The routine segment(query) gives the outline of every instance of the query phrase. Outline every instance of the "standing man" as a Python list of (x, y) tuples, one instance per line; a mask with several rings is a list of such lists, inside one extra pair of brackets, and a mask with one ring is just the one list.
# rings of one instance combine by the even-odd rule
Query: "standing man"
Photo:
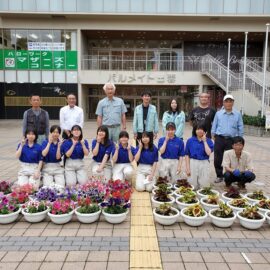
[(141, 94), (142, 100), (142, 104), (137, 106), (136, 107), (134, 113), (133, 124), (133, 128), (134, 136), (135, 140), (141, 140), (142, 136), (142, 133), (145, 131), (151, 133), (151, 137), (152, 135), (155, 140), (156, 138), (159, 130), (158, 117), (157, 111), (155, 106), (151, 104), (150, 103), (151, 99), (151, 95), (150, 91), (145, 91)]
[(192, 134), (195, 134), (196, 126), (199, 125), (204, 125), (206, 129), (206, 136), (211, 139), (211, 131), (212, 123), (214, 119), (216, 112), (213, 108), (209, 106), (209, 94), (207, 93), (202, 93), (199, 95), (199, 99), (200, 103), (198, 107), (194, 108), (191, 112), (189, 116), (189, 120), (191, 125), (193, 128)]
[(28, 130), (29, 128), (33, 129), (37, 131), (38, 137), (37, 143), (40, 144), (47, 138), (48, 138), (49, 132), (49, 117), (48, 112), (40, 108), (41, 103), (41, 99), (39, 95), (35, 94), (32, 94), (29, 99), (30, 103), (33, 107), (24, 112), (23, 117), (23, 137), (27, 128)]
[(223, 108), (216, 113), (213, 123), (211, 132), (212, 136), (215, 141), (214, 148), (214, 164), (217, 178), (214, 183), (218, 183), (224, 181), (223, 174), (223, 170), (222, 163), (224, 151), (232, 149), (233, 139), (234, 137), (239, 136), (243, 137), (243, 122), (242, 118), (241, 113), (233, 108), (234, 102), (234, 98), (232, 95), (226, 94), (223, 100)]
[(68, 105), (65, 106), (60, 109), (60, 117), (59, 115), (60, 122), (60, 126), (63, 131), (62, 137), (65, 139), (69, 138), (71, 129), (74, 125), (78, 125), (82, 128), (83, 128), (84, 120), (84, 116), (82, 108), (76, 106), (76, 98), (75, 94), (71, 93), (66, 96), (66, 98)]
[(109, 137), (113, 142), (117, 142), (119, 138), (119, 134), (121, 130), (121, 122), (122, 124), (122, 130), (126, 130), (126, 114), (127, 110), (123, 100), (120, 98), (114, 96), (116, 88), (113, 83), (107, 83), (102, 87), (107, 97), (99, 101), (96, 111), (97, 119), (97, 123), (98, 127), (104, 125), (108, 128), (109, 132)]

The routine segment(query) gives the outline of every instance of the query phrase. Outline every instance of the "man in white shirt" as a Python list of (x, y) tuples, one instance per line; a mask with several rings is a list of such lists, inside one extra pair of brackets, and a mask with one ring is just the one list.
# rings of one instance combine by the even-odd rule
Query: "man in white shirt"
[(62, 137), (65, 139), (69, 138), (71, 127), (75, 125), (79, 125), (83, 129), (84, 117), (83, 111), (81, 107), (76, 106), (76, 98), (75, 94), (71, 93), (66, 97), (68, 105), (61, 108), (60, 111), (60, 126), (63, 131)]

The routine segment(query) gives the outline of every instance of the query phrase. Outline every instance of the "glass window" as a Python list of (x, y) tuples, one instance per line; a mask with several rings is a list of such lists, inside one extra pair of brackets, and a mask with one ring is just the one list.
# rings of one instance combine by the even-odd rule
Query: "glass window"
[(104, 12), (115, 12), (116, 10), (116, 0), (104, 0)]
[(26, 11), (35, 11), (36, 9), (36, 5), (35, 0), (23, 0), (23, 10)]
[(62, 4), (62, 0), (50, 0), (50, 11), (62, 11), (63, 9)]
[(15, 10), (19, 11), (17, 10), (22, 10), (22, 0), (11, 0), (13, 1), (9, 1), (9, 10)]
[(171, 13), (183, 13), (183, 8), (184, 0), (171, 0), (170, 3), (170, 7)]
[(214, 0), (210, 0), (210, 13), (215, 14), (219, 14), (223, 13), (223, 0), (217, 0), (219, 1)]
[(6, 0), (0, 0), (0, 10), (7, 11), (8, 9), (8, 1)]
[(135, 48), (141, 48), (139, 49), (146, 48), (146, 41), (144, 40), (136, 40), (135, 43)]
[(36, 3), (37, 11), (49, 11), (49, 0), (36, 0)]
[(129, 1), (125, 0), (117, 0), (117, 11), (120, 12), (129, 12)]
[[(103, 1), (90, 0), (90, 7), (89, 11), (92, 12), (103, 12)], [(84, 0), (83, 0), (81, 1), (88, 2)]]
[(143, 0), (130, 0), (131, 6), (131, 12), (140, 13), (144, 12), (143, 11)]
[(52, 42), (53, 38), (53, 34), (51, 30), (40, 30), (41, 38), (41, 42)]
[(268, 0), (269, 1), (265, 1), (264, 6), (264, 14), (270, 14), (270, 1)]
[(224, 13), (235, 14), (237, 9), (237, 0), (224, 0)]
[(210, 6), (209, 0), (197, 0), (197, 13), (202, 14), (209, 14)]
[(27, 30), (16, 30), (16, 50), (27, 50)]
[(263, 14), (264, 2), (264, 0), (251, 0), (250, 13), (253, 14)]
[[(88, 12), (89, 10), (89, 1), (81, 0), (77, 0), (77, 12)], [(90, 12), (92, 12), (92, 6), (90, 3), (91, 7)], [(99, 1), (97, 1), (97, 6), (98, 4), (99, 3), (101, 2)]]
[(237, 13), (244, 14), (248, 14), (250, 11), (250, 0), (238, 0)]
[(144, 1), (144, 12), (147, 13), (156, 13), (156, 0), (146, 0), (148, 1)]
[(66, 50), (76, 50), (77, 48), (77, 33), (74, 31), (72, 31), (66, 30), (64, 34), (66, 45)]
[(65, 12), (69, 12), (71, 11), (76, 12), (76, 1), (72, 0), (64, 0), (63, 3), (63, 8)]
[(170, 11), (170, 2), (167, 0), (168, 1), (161, 0), (157, 0), (157, 12), (160, 13), (169, 13)]
[(15, 49), (16, 41), (16, 35), (15, 30), (11, 30), (8, 29), (4, 30), (3, 29), (4, 41), (4, 48), (9, 49)]
[(38, 30), (29, 30), (28, 33), (28, 42), (39, 42), (40, 40), (40, 31)]
[(196, 13), (196, 0), (185, 0), (184, 3), (184, 13)]
[(53, 30), (53, 42), (65, 42), (65, 39), (64, 30)]

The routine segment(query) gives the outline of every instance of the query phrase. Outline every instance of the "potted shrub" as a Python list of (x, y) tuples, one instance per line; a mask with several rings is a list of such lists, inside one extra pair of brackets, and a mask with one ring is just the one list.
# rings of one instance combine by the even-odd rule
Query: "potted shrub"
[(42, 201), (54, 202), (58, 197), (58, 192), (56, 188), (50, 187), (41, 187), (33, 197), (35, 200)]
[(194, 205), (199, 203), (199, 201), (196, 196), (196, 193), (192, 191), (187, 191), (182, 197), (178, 197), (176, 200), (177, 206), (180, 210), (189, 206)]
[(58, 224), (64, 224), (69, 222), (72, 218), (72, 216), (74, 212), (75, 205), (73, 201), (69, 199), (65, 198), (58, 198), (58, 199), (51, 203), (49, 213), (48, 211), (48, 215), (53, 223)]
[(255, 116), (245, 115), (244, 113), (243, 117), (244, 129), (244, 134), (247, 135), (257, 136), (262, 137), (266, 132), (265, 127), (265, 123), (266, 119), (265, 116), (261, 117), (260, 115)]
[(177, 189), (183, 186), (183, 187), (190, 188), (193, 190), (194, 190), (194, 186), (189, 183), (187, 179), (188, 178), (184, 178), (176, 180), (176, 184), (174, 186), (175, 189)]
[(11, 187), (11, 183), (7, 181), (1, 181), (0, 184), (0, 192), (1, 192), (5, 195), (6, 195), (12, 192)]
[(207, 217), (207, 213), (202, 207), (200, 204), (196, 204), (191, 206), (190, 206), (181, 210), (181, 215), (183, 218), (185, 223), (191, 226), (201, 226), (205, 221)]
[(242, 193), (241, 195), (238, 189), (234, 187), (231, 186), (227, 192), (222, 193), (222, 199), (226, 202), (227, 202), (233, 199), (238, 199), (243, 198), (243, 197)]
[(209, 195), (206, 197), (202, 197), (200, 200), (201, 203), (204, 209), (208, 212), (212, 209), (215, 209), (219, 207), (219, 203), (222, 202), (223, 202), (219, 197), (219, 196), (215, 194), (216, 195)]
[(45, 201), (31, 201), (31, 200), (22, 206), (22, 213), (24, 216), (25, 220), (31, 223), (35, 223), (43, 221), (46, 217), (49, 210), (49, 209), (47, 206)]
[(254, 205), (257, 206), (259, 210), (260, 213), (263, 214), (264, 214), (270, 211), (270, 200), (268, 199), (265, 199), (261, 200)]
[(171, 225), (178, 221), (177, 220), (180, 214), (178, 210), (170, 205), (170, 204), (165, 203), (163, 204), (153, 210), (154, 217), (155, 221), (162, 225)]
[(165, 184), (160, 184), (156, 190), (156, 192), (152, 197), (152, 204), (154, 208), (159, 206), (160, 204), (167, 203), (171, 205), (175, 202), (175, 200), (172, 196), (167, 193), (167, 185)]
[(247, 193), (245, 196), (250, 203), (255, 203), (259, 202), (259, 201), (264, 199), (268, 199), (269, 198), (265, 195), (264, 194), (262, 190), (257, 190), (259, 191), (255, 191), (251, 193)]
[(175, 197), (181, 197), (186, 193), (193, 190), (191, 189), (193, 188), (189, 187), (182, 186), (178, 188), (174, 191), (173, 195), (174, 193)]
[[(174, 193), (171, 189), (167, 188), (167, 191), (166, 191), (168, 195), (172, 196)], [(152, 194), (155, 195), (158, 188), (154, 188), (152, 191)]]
[(21, 210), (20, 206), (17, 202), (17, 201), (12, 198), (5, 195), (0, 195), (0, 224), (6, 224), (14, 222), (18, 217)]
[(237, 212), (237, 216), (239, 219), (240, 223), (244, 228), (251, 229), (256, 229), (260, 228), (263, 224), (265, 220), (265, 216), (261, 214), (258, 212), (258, 208), (255, 206), (250, 206), (241, 211), (242, 212)]
[(251, 204), (246, 200), (248, 199), (242, 198), (238, 199), (234, 199), (227, 202), (227, 205), (231, 207), (233, 209), (234, 213), (238, 213), (236, 212), (241, 211), (245, 208), (249, 206), (251, 206)]
[(159, 185), (164, 184), (168, 187), (166, 188), (172, 188), (172, 184), (168, 182), (170, 181), (167, 180), (167, 177), (159, 177), (156, 182), (153, 186), (154, 188), (158, 188)]
[(207, 187), (203, 187), (202, 189), (197, 190), (197, 195), (198, 193), (199, 198), (205, 197), (211, 195), (219, 195), (219, 192), (215, 190), (213, 190), (211, 186)]
[(85, 197), (87, 198), (81, 197), (79, 197), (78, 200), (78, 208), (75, 209), (75, 213), (77, 217), (78, 220), (83, 223), (92, 223), (98, 220), (101, 212), (101, 210), (98, 204), (96, 203), (92, 203), (90, 197)]
[(219, 208), (215, 209), (211, 209), (209, 212), (209, 215), (213, 224), (218, 227), (225, 228), (230, 227), (233, 223), (236, 218), (236, 215), (230, 207), (223, 202), (220, 202), (219, 204)]

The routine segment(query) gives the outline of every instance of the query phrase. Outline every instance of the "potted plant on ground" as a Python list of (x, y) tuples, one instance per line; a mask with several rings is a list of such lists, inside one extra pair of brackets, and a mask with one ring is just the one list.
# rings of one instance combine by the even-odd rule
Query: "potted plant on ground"
[(241, 211), (242, 212), (237, 212), (237, 216), (242, 226), (248, 229), (259, 229), (263, 224), (265, 220), (265, 216), (261, 214), (258, 212), (258, 208), (255, 206), (250, 206)]
[(205, 210), (208, 212), (212, 209), (215, 209), (219, 207), (219, 203), (222, 202), (223, 202), (219, 197), (219, 196), (215, 194), (216, 195), (209, 195), (206, 197), (202, 197), (200, 200), (200, 202)]
[(213, 190), (211, 186), (207, 187), (204, 187), (198, 190), (197, 189), (197, 193), (199, 197), (200, 198), (205, 197), (211, 195), (219, 195), (219, 192), (215, 190)]
[(7, 181), (1, 181), (0, 184), (0, 192), (1, 192), (5, 195), (6, 195), (12, 192), (11, 187), (11, 183)]
[(174, 191), (173, 195), (174, 193), (175, 197), (181, 197), (186, 193), (193, 190), (191, 189), (193, 188), (189, 187), (182, 186), (178, 188)]
[(17, 201), (12, 198), (5, 195), (0, 195), (0, 224), (6, 224), (14, 222), (18, 217), (21, 210), (20, 206), (17, 202)]
[(270, 200), (268, 199), (265, 199), (261, 200), (254, 205), (257, 206), (259, 210), (260, 213), (263, 214), (264, 214), (270, 211)]
[(39, 201), (35, 200), (35, 201), (30, 200), (22, 206), (22, 213), (24, 216), (25, 220), (31, 223), (35, 223), (43, 221), (46, 217), (49, 210), (49, 209), (47, 206), (45, 201)]
[(200, 204), (196, 204), (191, 206), (190, 206), (181, 210), (181, 215), (183, 218), (185, 223), (191, 226), (201, 226), (205, 221), (207, 217), (207, 213), (202, 207)]
[(25, 184), (21, 186), (15, 185), (17, 186), (12, 186), (12, 192), (10, 195), (16, 202), (22, 206), (25, 203), (30, 200), (29, 196), (33, 194), (34, 194), (35, 190), (33, 186), (34, 185), (29, 184)]
[(233, 209), (234, 213), (238, 213), (236, 212), (241, 211), (245, 208), (252, 205), (249, 203), (248, 203), (247, 199), (243, 198), (242, 198), (238, 199), (233, 199), (227, 202), (227, 205)]
[(264, 194), (262, 190), (257, 190), (259, 191), (250, 192), (252, 193), (247, 193), (245, 196), (250, 203), (255, 203), (259, 202), (259, 201), (264, 199), (268, 199), (268, 197)]
[(50, 187), (41, 187), (33, 197), (35, 200), (42, 201), (46, 201), (51, 202), (55, 201), (58, 197), (58, 192), (56, 188)]
[(73, 201), (69, 199), (65, 198), (59, 198), (50, 204), (50, 212), (49, 210), (48, 215), (53, 223), (58, 224), (64, 224), (69, 222), (72, 218), (72, 216), (74, 212), (75, 205)]
[(187, 191), (182, 197), (178, 197), (176, 200), (177, 207), (181, 210), (184, 208), (185, 208), (192, 205), (198, 204), (199, 202), (198, 198), (196, 197), (196, 193), (192, 191)]
[(241, 195), (238, 189), (232, 186), (231, 186), (228, 191), (227, 191), (223, 193), (222, 194), (222, 199), (226, 202), (227, 202), (233, 199), (238, 199), (243, 198), (243, 197), (242, 193)]
[(155, 221), (162, 225), (171, 225), (178, 221), (177, 220), (179, 216), (180, 213), (179, 213), (178, 209), (175, 208), (170, 205), (170, 204), (165, 203), (163, 204), (153, 210)]
[(158, 188), (159, 185), (163, 184), (164, 186), (164, 183), (167, 187), (168, 188), (172, 188), (172, 184), (170, 183), (169, 182), (167, 178), (168, 177), (159, 177), (156, 182), (153, 186), (154, 188)]
[[(174, 194), (173, 190), (172, 190), (168, 188), (167, 187), (167, 191), (166, 191), (168, 195), (172, 196)], [(152, 191), (152, 195), (153, 193), (155, 195), (158, 188), (154, 188)]]
[(171, 205), (175, 202), (175, 200), (172, 196), (167, 193), (167, 185), (165, 184), (160, 184), (156, 190), (156, 193), (152, 196), (151, 201), (152, 199), (152, 204), (154, 208), (159, 206), (160, 204), (167, 203)]
[(265, 213), (265, 217), (269, 225), (270, 225), (270, 211)]
[(78, 208), (75, 209), (75, 213), (79, 221), (83, 223), (92, 223), (98, 220), (101, 212), (101, 210), (98, 204), (96, 203), (92, 203), (90, 197), (85, 197), (87, 198), (81, 197), (79, 197), (78, 200)]
[(194, 190), (194, 186), (189, 183), (187, 179), (188, 178), (184, 178), (176, 180), (176, 184), (174, 186), (175, 189), (182, 187), (182, 186), (188, 188), (192, 188), (190, 189)]
[(218, 227), (225, 228), (230, 227), (233, 223), (236, 218), (236, 215), (230, 207), (223, 202), (220, 202), (219, 204), (219, 208), (215, 209), (211, 209), (209, 212), (209, 215), (213, 224)]

